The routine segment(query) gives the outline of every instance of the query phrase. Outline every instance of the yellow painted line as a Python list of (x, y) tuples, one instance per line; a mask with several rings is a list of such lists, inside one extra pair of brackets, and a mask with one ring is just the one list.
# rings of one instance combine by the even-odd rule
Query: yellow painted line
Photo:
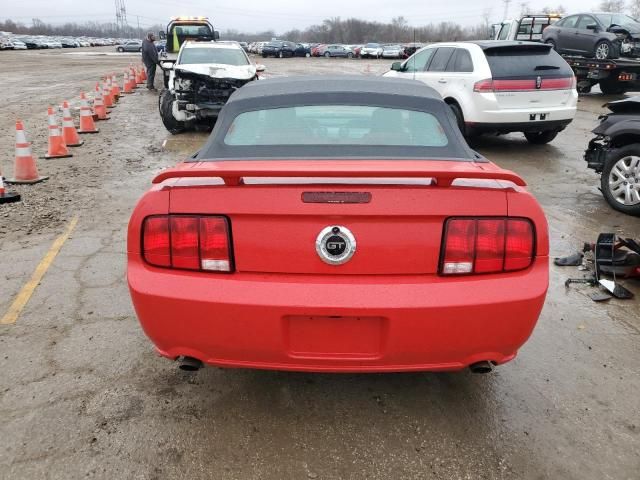
[(6, 314), (0, 319), (0, 324), (5, 325), (14, 324), (49, 268), (65, 242), (67, 241), (78, 222), (78, 218), (76, 215), (70, 222), (65, 232), (58, 237), (53, 243), (49, 250), (37, 266), (30, 279), (23, 287), (16, 297)]

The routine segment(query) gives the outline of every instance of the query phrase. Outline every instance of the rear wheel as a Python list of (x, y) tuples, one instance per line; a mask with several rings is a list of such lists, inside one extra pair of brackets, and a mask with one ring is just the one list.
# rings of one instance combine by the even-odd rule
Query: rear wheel
[(117, 50), (118, 52), (122, 53), (124, 52), (124, 48), (122, 47), (118, 47)]
[(609, 155), (604, 167), (601, 177), (601, 190), (605, 199), (612, 208), (629, 215), (640, 216), (640, 144), (631, 144), (613, 151)]
[(166, 129), (172, 134), (176, 134), (184, 132), (186, 128), (185, 123), (175, 119), (172, 112), (172, 106), (174, 98), (169, 89), (165, 89), (160, 93), (159, 100), (159, 110), (162, 121)]
[(612, 44), (607, 40), (601, 40), (594, 46), (594, 57), (599, 60), (605, 60), (613, 57), (613, 51)]
[(525, 137), (529, 143), (539, 145), (546, 144), (550, 142), (555, 139), (559, 132), (558, 130), (544, 130), (546, 131), (532, 132), (524, 132)]
[(353, 58), (353, 53), (349, 52), (347, 55), (347, 56), (349, 59)]
[(449, 106), (455, 117), (459, 129), (463, 135), (466, 135), (466, 130), (463, 112), (459, 106), (455, 103), (450, 103)]
[(332, 55), (328, 52), (327, 51), (324, 55), (326, 58), (330, 58), (331, 56)]

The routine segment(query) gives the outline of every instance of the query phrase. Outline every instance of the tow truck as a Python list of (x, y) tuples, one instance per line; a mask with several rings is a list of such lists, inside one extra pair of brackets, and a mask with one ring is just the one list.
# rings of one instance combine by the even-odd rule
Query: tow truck
[(160, 58), (160, 65), (163, 71), (164, 81), (165, 88), (168, 86), (169, 78), (169, 74), (178, 57), (182, 44), (186, 41), (217, 41), (219, 38), (219, 32), (215, 30), (212, 24), (207, 17), (201, 16), (180, 16), (171, 18), (165, 29), (159, 32), (159, 38), (166, 41), (166, 47)]
[[(640, 89), (640, 59), (626, 58), (603, 60), (575, 55), (560, 54), (573, 70), (576, 78), (578, 92), (583, 94), (589, 93), (594, 85), (598, 84), (604, 95), (621, 94), (627, 91)], [(492, 26), (492, 38), (496, 40), (542, 41), (542, 32), (548, 26), (553, 24), (563, 17), (558, 14), (542, 14), (538, 15), (526, 15), (519, 19), (506, 20), (501, 23)]]

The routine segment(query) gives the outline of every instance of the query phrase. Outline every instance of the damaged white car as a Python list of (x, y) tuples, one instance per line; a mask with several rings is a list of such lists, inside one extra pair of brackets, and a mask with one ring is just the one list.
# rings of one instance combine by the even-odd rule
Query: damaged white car
[(212, 128), (217, 119), (219, 112), (233, 92), (247, 83), (258, 79), (258, 73), (264, 70), (264, 66), (253, 64), (240, 45), (235, 42), (184, 42), (176, 61), (161, 61), (162, 70), (169, 70), (168, 83), (159, 98), (159, 110), (163, 123), (169, 132), (176, 134), (200, 125)]

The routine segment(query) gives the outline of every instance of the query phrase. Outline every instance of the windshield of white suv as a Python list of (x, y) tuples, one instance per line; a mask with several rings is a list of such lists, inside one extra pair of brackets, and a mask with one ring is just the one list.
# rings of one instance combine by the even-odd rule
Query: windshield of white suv
[(237, 146), (280, 145), (359, 145), (394, 146), (447, 147), (448, 139), (438, 119), (431, 114), (421, 111), (359, 105), (316, 105), (257, 110), (242, 113), (235, 118), (224, 139), (224, 144)]
[(634, 32), (640, 32), (640, 23), (634, 19), (626, 15), (621, 14), (607, 13), (601, 14), (595, 14), (599, 21), (608, 29), (611, 25), (617, 25), (631, 30)]
[(366, 44), (365, 48), (377, 48), (381, 45), (374, 43), (368, 43), (370, 44)]
[(249, 61), (242, 50), (233, 48), (210, 48), (204, 47), (200, 48), (196, 47), (194, 48), (185, 48), (180, 55), (179, 64), (220, 64), (238, 66), (248, 65)]

